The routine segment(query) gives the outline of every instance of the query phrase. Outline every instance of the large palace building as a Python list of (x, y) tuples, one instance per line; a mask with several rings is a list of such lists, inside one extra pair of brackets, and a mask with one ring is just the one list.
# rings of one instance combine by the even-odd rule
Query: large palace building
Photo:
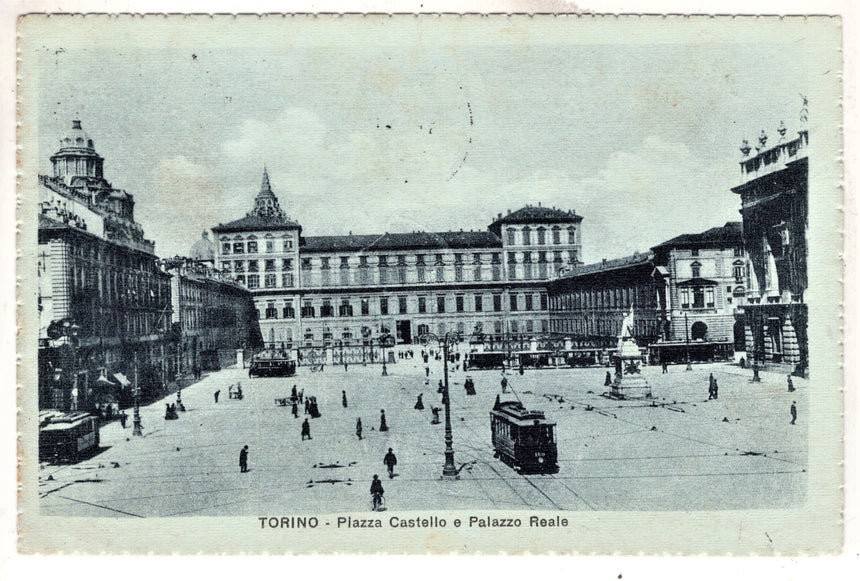
[(762, 129), (755, 155), (750, 156), (751, 148), (746, 139), (741, 147), (744, 158), (740, 163), (741, 183), (731, 190), (741, 197), (744, 242), (753, 268), (745, 311), (747, 351), (758, 363), (805, 375), (808, 365), (807, 310), (804, 294), (807, 288), (808, 164), (809, 135), (806, 130), (799, 131), (796, 137), (787, 140), (785, 124), (781, 124), (777, 130), (779, 137), (775, 144), (768, 146), (768, 137)]
[(393, 337), (397, 344), (411, 344), (427, 332), (440, 335), (453, 330), (468, 336), (478, 329), (485, 337), (514, 338), (550, 331), (546, 282), (560, 270), (581, 262), (581, 217), (574, 212), (533, 205), (499, 216), (483, 231), (415, 232), (330, 236), (303, 236), (302, 226), (283, 211), (264, 170), (262, 186), (251, 211), (243, 218), (211, 228), (217, 240), (216, 264), (253, 292), (265, 345), (284, 349), (369, 345), (383, 337)]

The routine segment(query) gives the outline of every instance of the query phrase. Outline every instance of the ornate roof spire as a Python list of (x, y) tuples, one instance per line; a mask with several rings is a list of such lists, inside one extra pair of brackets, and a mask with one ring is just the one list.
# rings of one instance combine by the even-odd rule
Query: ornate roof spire
[(264, 166), (261, 189), (260, 191), (260, 195), (268, 195), (275, 196), (271, 188), (269, 177), (267, 172), (267, 168)]

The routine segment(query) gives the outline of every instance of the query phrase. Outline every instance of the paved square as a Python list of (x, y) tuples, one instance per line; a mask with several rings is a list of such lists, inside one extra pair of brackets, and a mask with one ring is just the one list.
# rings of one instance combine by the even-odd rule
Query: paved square
[[(168, 517), (181, 516), (314, 514), (369, 510), (371, 475), (382, 477), (389, 511), (444, 509), (693, 510), (789, 507), (804, 503), (807, 484), (807, 380), (794, 378), (795, 392), (787, 393), (785, 376), (762, 373), (762, 383), (749, 383), (751, 372), (726, 364), (695, 365), (692, 371), (673, 365), (665, 375), (658, 366), (643, 369), (653, 389), (654, 401), (616, 401), (603, 397), (606, 368), (528, 370), (508, 376), (510, 384), (528, 408), (543, 409), (558, 425), (559, 473), (550, 475), (520, 475), (492, 455), (488, 414), (500, 389), (500, 371), (470, 371), (478, 394), (465, 396), (463, 371), (451, 373), (452, 418), (455, 458), (462, 475), (456, 482), (439, 479), (444, 459), (444, 424), (431, 425), (431, 406), (442, 407), (435, 387), (442, 375), (442, 362), (431, 362), (430, 386), (423, 384), (424, 368), (417, 357), (388, 366), (390, 375), (382, 378), (380, 366), (327, 367), (319, 373), (302, 366), (294, 378), (248, 378), (247, 370), (231, 368), (207, 376), (181, 393), (187, 411), (176, 421), (164, 421), (165, 402), (175, 402), (175, 395), (141, 409), (144, 438), (135, 438), (115, 421), (101, 429), (102, 453), (75, 466), (41, 465), (39, 483), (43, 515)], [(274, 399), (289, 396), (292, 385), (318, 399), (321, 417), (310, 419), (312, 440), (300, 440), (303, 407), (296, 420), (288, 407), (276, 407)], [(388, 479), (382, 458), (390, 446), (398, 457), (395, 479)], [(708, 376), (712, 372), (720, 385), (719, 399), (707, 401)], [(249, 473), (239, 473), (238, 454), (243, 445), (249, 445)], [(227, 387), (240, 380), (245, 399), (227, 399)], [(789, 407), (796, 400), (799, 414), (797, 425), (790, 425)], [(379, 432), (380, 409), (384, 409), (390, 431)], [(355, 437), (356, 418), (362, 418), (365, 439)], [(418, 394), (423, 393), (424, 411), (413, 409)], [(341, 390), (347, 391), (348, 408), (341, 406)], [(221, 396), (217, 405), (212, 394), (220, 388)]]

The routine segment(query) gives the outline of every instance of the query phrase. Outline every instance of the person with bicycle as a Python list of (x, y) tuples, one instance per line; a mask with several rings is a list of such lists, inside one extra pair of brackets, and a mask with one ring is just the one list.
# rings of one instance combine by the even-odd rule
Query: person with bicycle
[(378, 475), (374, 474), (370, 489), (370, 491), (372, 498), (372, 510), (376, 511), (382, 506), (383, 500), (384, 490), (380, 481)]

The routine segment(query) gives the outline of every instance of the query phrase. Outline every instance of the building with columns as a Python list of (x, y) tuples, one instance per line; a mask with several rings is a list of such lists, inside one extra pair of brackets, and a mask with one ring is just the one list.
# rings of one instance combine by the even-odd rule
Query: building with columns
[(266, 171), (252, 210), (245, 217), (211, 228), (216, 240), (216, 260), (218, 268), (229, 273), (254, 294), (264, 343), (281, 348), (330, 348), (371, 345), (390, 334), (397, 344), (414, 344), (423, 333), (443, 334), (452, 330), (468, 335), (479, 329), (483, 334), (511, 338), (549, 332), (546, 284), (558, 271), (580, 262), (582, 217), (574, 212), (532, 205), (504, 215), (498, 214), (486, 230), (304, 236), (301, 225), (282, 210)]
[(38, 177), (39, 224), (38, 233), (39, 367), (40, 407), (67, 410), (89, 410), (130, 400), (134, 380), (145, 396), (156, 395), (176, 369), (167, 343), (171, 313), (169, 276), (158, 267), (154, 243), (144, 237), (143, 229), (134, 219), (134, 200), (132, 195), (111, 185), (103, 176), (103, 159), (95, 150), (93, 140), (83, 131), (80, 121), (74, 120), (70, 130), (60, 141), (60, 149), (51, 157), (52, 173)]
[[(764, 130), (760, 133), (755, 155), (746, 139), (740, 148), (744, 158), (740, 161), (740, 184), (731, 190), (741, 197), (741, 214), (743, 218), (743, 234), (752, 269), (745, 308), (745, 332), (747, 353), (761, 365), (806, 375), (808, 364), (807, 307), (804, 297), (807, 286), (808, 174), (809, 133), (804, 129), (788, 139), (786, 126), (782, 122), (777, 130), (776, 144), (768, 145), (769, 138)], [(801, 120), (805, 119), (805, 102)]]

